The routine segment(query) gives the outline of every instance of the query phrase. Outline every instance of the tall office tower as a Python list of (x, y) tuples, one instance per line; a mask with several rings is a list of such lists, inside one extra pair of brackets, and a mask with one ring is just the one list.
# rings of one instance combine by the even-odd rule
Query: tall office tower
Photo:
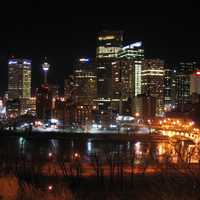
[(115, 62), (118, 58), (118, 53), (121, 49), (122, 48), (123, 36), (123, 32), (121, 31), (102, 31), (102, 32), (98, 34), (97, 40), (96, 57), (96, 64), (97, 86), (97, 99), (96, 99), (100, 113), (105, 113), (105, 112), (109, 113), (112, 109), (111, 105), (112, 93), (112, 62)]
[(165, 73), (164, 66), (164, 61), (159, 59), (145, 59), (144, 62), (142, 73), (142, 93), (152, 96), (156, 98), (156, 113), (157, 115), (161, 115), (163, 113), (164, 107), (164, 71)]
[(96, 57), (99, 58), (117, 58), (119, 50), (122, 48), (123, 36), (123, 32), (121, 31), (103, 31), (99, 33), (97, 37), (97, 42)]
[(181, 62), (177, 70), (176, 81), (176, 89), (177, 93), (176, 96), (178, 107), (182, 108), (183, 109), (184, 104), (189, 103), (190, 103), (190, 75), (194, 73), (195, 70), (198, 70), (198, 66), (197, 62)]
[(171, 67), (166, 67), (165, 69), (164, 86), (164, 103), (165, 109), (163, 110), (168, 111), (169, 111), (173, 108), (175, 107), (176, 97), (176, 70), (174, 69), (169, 68)]
[(144, 58), (144, 50), (142, 44), (142, 42), (138, 42), (131, 44), (124, 47), (119, 51), (118, 55), (119, 59), (128, 60), (126, 61), (128, 66), (132, 65), (132, 96), (134, 97), (142, 93), (141, 75)]
[(97, 89), (96, 79), (96, 75), (95, 71), (96, 71), (93, 61), (87, 58), (80, 58), (75, 64), (73, 72), (74, 90), (75, 101), (77, 110), (76, 115), (76, 121), (79, 123), (86, 123), (86, 120), (90, 120), (91, 118), (91, 112), (93, 108), (95, 105), (94, 99), (96, 99), (97, 94), (96, 87)]
[(76, 90), (77, 103), (81, 104), (81, 105), (85, 104), (90, 105), (88, 104), (93, 104), (93, 99), (97, 98), (96, 97), (96, 77), (94, 64), (90, 59), (84, 58), (80, 58), (75, 65), (73, 72), (73, 76)]
[(8, 64), (8, 95), (9, 99), (26, 98), (30, 98), (31, 96), (31, 60), (23, 59), (9, 59)]
[[(133, 70), (135, 62), (134, 60), (123, 59), (119, 59), (119, 60), (112, 62), (112, 106), (116, 111), (117, 109), (118, 113), (122, 114), (125, 112), (126, 114), (131, 113), (131, 105), (128, 106), (127, 104), (130, 103), (133, 95), (132, 79), (133, 77)], [(126, 110), (128, 109), (129, 111)], [(129, 110), (128, 108), (129, 106)]]

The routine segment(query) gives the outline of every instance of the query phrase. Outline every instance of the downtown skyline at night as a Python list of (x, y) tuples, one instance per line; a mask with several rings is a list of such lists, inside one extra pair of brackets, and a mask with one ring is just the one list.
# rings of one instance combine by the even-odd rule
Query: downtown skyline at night
[(50, 80), (63, 86), (63, 79), (71, 74), (75, 60), (81, 57), (94, 57), (96, 52), (96, 36), (99, 31), (104, 30), (124, 30), (124, 45), (142, 40), (144, 44), (145, 54), (145, 58), (159, 58), (176, 67), (177, 63), (183, 61), (189, 61), (196, 60), (200, 57), (199, 52), (199, 45), (200, 43), (198, 35), (199, 32), (198, 27), (190, 25), (190, 20), (192, 17), (192, 23), (195, 23), (196, 18), (191, 16), (187, 18), (183, 16), (183, 20), (179, 17), (175, 18), (168, 16), (147, 16), (142, 16), (93, 16), (95, 23), (91, 22), (89, 16), (80, 16), (68, 17), (65, 23), (31, 23), (13, 24), (12, 26), (4, 25), (0, 28), (0, 40), (2, 45), (1, 52), (0, 61), (2, 72), (0, 76), (2, 83), (0, 89), (1, 95), (7, 88), (6, 80), (7, 72), (7, 60), (12, 56), (22, 58), (31, 59), (33, 63), (33, 88), (37, 88), (39, 84), (34, 80), (39, 77), (39, 81), (42, 81), (41, 65), (45, 57), (47, 57), (51, 63), (52, 67), (51, 71), (56, 77), (56, 81), (51, 74), (49, 76)]
[[(124, 2), (119, 2), (120, 10), (114, 10), (114, 3), (111, 8), (102, 2), (96, 2), (95, 15), (83, 15), (75, 8), (70, 11), (81, 15), (67, 15), (69, 6), (63, 6), (63, 10), (59, 9), (59, 14), (64, 15), (61, 20), (56, 13), (56, 7), (61, 2), (41, 2), (37, 4), (33, 2), (24, 4), (18, 3), (19, 9), (12, 6), (7, 7), (8, 14), (2, 20), (10, 18), (9, 22), (0, 24), (0, 178), (0, 199), (11, 200), (104, 200), (199, 200), (200, 196), (200, 30), (198, 13), (188, 7), (186, 11), (181, 14), (182, 9), (173, 7), (168, 8), (164, 5), (159, 9), (162, 13), (156, 12), (146, 5), (139, 7), (134, 4), (125, 10), (122, 6)], [(136, 15), (122, 15), (122, 11), (132, 12)], [(80, 4), (81, 11), (87, 12)], [(96, 14), (99, 8), (101, 16)], [(104, 11), (111, 12), (107, 16)], [(163, 13), (165, 8), (168, 14)], [(112, 15), (111, 10), (117, 13)], [(174, 16), (172, 10), (176, 11)]]

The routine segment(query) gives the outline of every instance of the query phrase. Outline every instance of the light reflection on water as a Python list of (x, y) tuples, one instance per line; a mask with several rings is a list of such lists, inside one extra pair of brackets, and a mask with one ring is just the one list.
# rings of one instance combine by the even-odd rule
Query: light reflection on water
[(39, 140), (37, 139), (27, 140), (21, 137), (16, 139), (5, 138), (0, 141), (0, 154), (9, 155), (13, 158), (17, 158), (22, 154), (30, 159), (33, 158), (37, 161), (47, 159), (50, 151), (56, 158), (61, 159), (70, 160), (73, 153), (78, 152), (82, 158), (88, 158), (92, 154), (97, 153), (101, 153), (106, 156), (111, 153), (117, 153), (121, 152), (125, 155), (134, 155), (138, 158), (138, 162), (146, 156), (150, 156), (155, 159), (162, 161), (165, 154), (172, 155), (174, 162), (177, 162), (175, 149), (168, 143), (157, 143), (151, 142), (145, 143), (140, 141), (134, 142), (129, 141), (125, 142), (121, 142), (102, 140), (90, 140), (92, 139), (84, 140), (59, 140), (53, 139), (49, 140), (43, 139)]

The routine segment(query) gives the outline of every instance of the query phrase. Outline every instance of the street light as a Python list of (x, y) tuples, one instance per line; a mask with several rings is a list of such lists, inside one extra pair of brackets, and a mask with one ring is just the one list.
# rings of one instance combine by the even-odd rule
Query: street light
[(138, 113), (137, 111), (135, 114), (135, 117), (139, 117), (140, 115), (139, 111)]

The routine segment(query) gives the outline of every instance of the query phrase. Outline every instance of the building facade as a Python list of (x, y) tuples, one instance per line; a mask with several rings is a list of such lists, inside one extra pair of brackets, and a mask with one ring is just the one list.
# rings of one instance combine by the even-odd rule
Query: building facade
[(23, 59), (9, 59), (8, 64), (8, 95), (9, 99), (28, 98), (32, 97), (31, 96), (31, 60)]
[(142, 93), (142, 84), (141, 79), (142, 79), (141, 75), (144, 58), (144, 50), (142, 44), (142, 42), (137, 42), (132, 44), (131, 44), (124, 47), (119, 51), (118, 55), (119, 59), (126, 60), (127, 60), (128, 66), (132, 65), (132, 96), (134, 97)]
[(171, 109), (175, 108), (176, 98), (176, 70), (168, 67), (165, 68), (164, 86), (164, 103), (165, 109), (163, 110), (167, 111), (170, 111)]
[(176, 102), (177, 106), (183, 108), (184, 104), (190, 103), (191, 100), (190, 95), (190, 82), (191, 74), (192, 74), (196, 71), (194, 70), (198, 70), (198, 66), (197, 62), (183, 62), (179, 63), (179, 66), (177, 70), (176, 81), (176, 92), (177, 90), (176, 97), (177, 101)]
[(164, 109), (164, 77), (165, 73), (164, 66), (164, 61), (159, 59), (145, 59), (142, 72), (142, 93), (148, 95), (146, 96), (151, 96), (156, 98), (156, 113), (157, 115), (161, 115), (163, 113)]
[(49, 119), (51, 119), (52, 115), (52, 101), (53, 103), (52, 95), (51, 91), (47, 84), (43, 84), (40, 88), (37, 89), (36, 94), (36, 110), (37, 118), (45, 121)]

